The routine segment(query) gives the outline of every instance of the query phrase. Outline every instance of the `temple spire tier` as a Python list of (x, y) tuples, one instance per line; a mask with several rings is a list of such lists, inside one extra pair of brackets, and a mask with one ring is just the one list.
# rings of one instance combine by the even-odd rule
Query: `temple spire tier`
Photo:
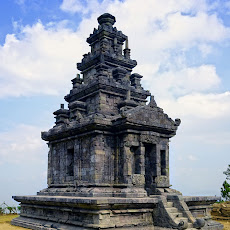
[[(137, 61), (130, 59), (130, 50), (131, 49), (127, 48), (128, 42), (128, 37), (121, 32), (117, 30), (117, 28), (113, 26), (116, 21), (115, 17), (110, 14), (106, 13), (98, 18), (99, 25), (97, 29), (95, 28), (92, 35), (91, 33), (87, 41), (91, 47), (91, 51), (87, 54), (83, 55), (83, 59), (82, 59), (81, 63), (77, 63), (77, 67), (82, 73), (84, 77), (84, 81), (86, 82), (91, 74), (95, 72), (96, 66), (102, 63), (107, 64), (111, 69), (118, 67), (123, 68), (131, 74), (132, 69), (137, 65)], [(126, 42), (126, 46), (124, 50), (123, 49), (124, 42)]]

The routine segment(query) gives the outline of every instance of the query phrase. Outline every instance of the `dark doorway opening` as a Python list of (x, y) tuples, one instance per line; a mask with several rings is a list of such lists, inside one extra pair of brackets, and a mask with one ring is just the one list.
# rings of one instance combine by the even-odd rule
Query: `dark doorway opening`
[(152, 189), (154, 187), (156, 175), (157, 175), (156, 152), (156, 144), (147, 144), (143, 145), (145, 146), (145, 186), (147, 191)]

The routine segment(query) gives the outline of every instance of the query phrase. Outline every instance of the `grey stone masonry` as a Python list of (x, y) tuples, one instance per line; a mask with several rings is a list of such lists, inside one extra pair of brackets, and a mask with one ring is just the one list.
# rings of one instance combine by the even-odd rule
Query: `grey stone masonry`
[[(170, 189), (169, 172), (169, 139), (174, 136), (180, 123), (180, 119), (172, 120), (157, 104), (150, 92), (142, 88), (141, 81), (143, 76), (137, 73), (132, 73), (132, 69), (137, 65), (136, 61), (131, 59), (131, 50), (128, 44), (128, 37), (114, 26), (116, 20), (113, 15), (106, 13), (97, 18), (99, 25), (87, 39), (91, 49), (90, 53), (84, 54), (81, 62), (76, 64), (80, 73), (72, 81), (72, 88), (65, 98), (68, 108), (63, 105), (54, 113), (56, 121), (54, 127), (46, 132), (42, 132), (42, 139), (46, 141), (49, 147), (48, 160), (48, 176), (47, 181), (48, 187), (42, 190), (35, 196), (15, 196), (14, 199), (21, 202), (22, 210), (19, 218), (13, 220), (11, 224), (33, 229), (80, 229), (140, 229), (144, 230), (171, 229), (222, 229), (222, 225), (212, 222), (208, 219), (196, 219), (200, 213), (207, 218), (211, 205), (217, 199), (205, 198), (196, 200), (183, 197), (178, 191)], [(149, 96), (150, 102), (146, 103)]]

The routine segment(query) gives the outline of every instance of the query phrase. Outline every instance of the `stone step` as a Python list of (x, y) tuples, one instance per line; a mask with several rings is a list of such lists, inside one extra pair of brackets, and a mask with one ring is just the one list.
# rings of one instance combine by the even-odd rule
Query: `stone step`
[(167, 207), (170, 207), (168, 208), (173, 207), (173, 202), (169, 202), (168, 200), (167, 205)]
[(178, 213), (179, 212), (177, 208), (173, 207), (169, 207), (171, 208), (166, 208), (167, 211), (171, 213)]
[(178, 212), (179, 213), (173, 213), (169, 214), (173, 217), (173, 219), (180, 217), (183, 217), (183, 214)]
[(188, 223), (188, 227), (187, 230), (195, 230), (195, 228), (193, 228), (193, 224), (190, 222), (189, 222), (188, 218), (183, 216), (183, 213), (178, 210), (178, 209), (174, 207), (174, 203), (170, 201), (167, 202), (167, 207), (166, 209), (170, 214), (176, 224), (178, 224), (181, 222), (179, 221), (184, 221)]
[(185, 217), (178, 217), (174, 219), (175, 223), (178, 224), (181, 222), (179, 221), (184, 221), (188, 222), (188, 219)]

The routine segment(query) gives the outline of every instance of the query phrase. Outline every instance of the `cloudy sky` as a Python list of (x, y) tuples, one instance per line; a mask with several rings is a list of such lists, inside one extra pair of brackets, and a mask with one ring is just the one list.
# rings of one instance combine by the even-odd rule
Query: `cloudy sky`
[(9, 0), (0, 2), (0, 158), (0, 203), (4, 201), (12, 205), (11, 195), (31, 195), (46, 187), (47, 155), (48, 149), (46, 143), (40, 139), (40, 132), (45, 131), (52, 127), (54, 123), (53, 113), (64, 101), (63, 97), (71, 90), (71, 81), (79, 71), (76, 68), (76, 63), (81, 61), (83, 54), (89, 52), (89, 48), (85, 40), (97, 25), (97, 17), (103, 13), (108, 12), (114, 15), (117, 21), (115, 26), (129, 37), (132, 58), (138, 61), (138, 66), (133, 70), (144, 76), (142, 83), (145, 88), (150, 90), (157, 102), (172, 119), (180, 118), (182, 122), (175, 137), (171, 139), (170, 152), (170, 170), (171, 184), (185, 195), (220, 195), (220, 188), (225, 178), (222, 173), (230, 162), (230, 73), (230, 0), (224, 0), (119, 0), (58, 0), (54, 1), (44, 0)]

